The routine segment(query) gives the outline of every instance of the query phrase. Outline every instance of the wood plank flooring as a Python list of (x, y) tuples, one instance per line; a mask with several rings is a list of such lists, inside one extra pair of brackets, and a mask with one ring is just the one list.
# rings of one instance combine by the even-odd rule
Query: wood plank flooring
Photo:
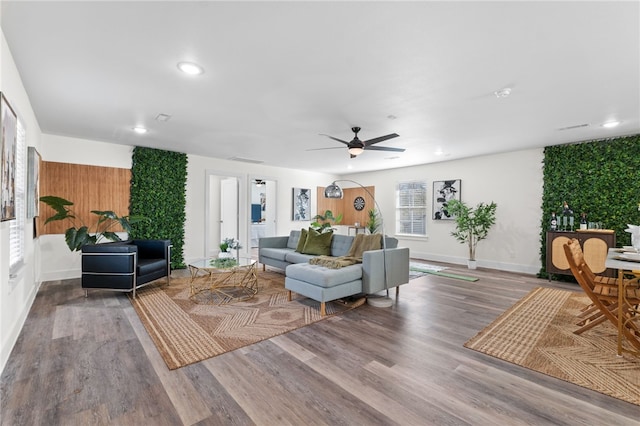
[(1, 379), (0, 425), (419, 425), (640, 425), (640, 407), (468, 350), (461, 345), (536, 286), (580, 290), (577, 285), (549, 281), (529, 276), (482, 269), (471, 271), (450, 264), (448, 272), (478, 276), (480, 281), (470, 282), (431, 275), (422, 276), (401, 287), (400, 296), (391, 308), (377, 308), (366, 305), (337, 317), (180, 369), (169, 372), (124, 293), (92, 291), (86, 299), (77, 279), (43, 283)]

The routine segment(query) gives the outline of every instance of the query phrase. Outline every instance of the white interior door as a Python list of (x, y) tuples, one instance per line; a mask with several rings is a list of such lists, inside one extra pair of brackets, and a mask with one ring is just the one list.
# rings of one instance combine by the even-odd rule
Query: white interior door
[(226, 238), (234, 238), (239, 241), (238, 224), (239, 194), (238, 196), (239, 184), (238, 179), (233, 177), (221, 180), (220, 185), (220, 242)]

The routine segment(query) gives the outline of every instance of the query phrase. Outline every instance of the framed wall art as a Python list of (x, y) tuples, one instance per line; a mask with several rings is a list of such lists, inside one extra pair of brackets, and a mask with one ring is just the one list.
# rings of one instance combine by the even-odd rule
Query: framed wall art
[(292, 220), (297, 221), (309, 221), (311, 213), (311, 202), (310, 189), (304, 188), (293, 188), (292, 213)]
[(0, 220), (4, 221), (15, 219), (15, 187), (17, 136), (17, 116), (5, 97), (4, 93), (0, 93), (0, 109), (1, 147), (1, 155), (0, 170), (1, 176), (0, 183), (1, 187), (0, 204)]
[(28, 147), (27, 154), (27, 201), (26, 207), (27, 213), (27, 218), (37, 217), (39, 214), (39, 186), (40, 164), (41, 158), (35, 147)]
[(461, 179), (454, 180), (434, 181), (433, 184), (433, 220), (452, 220), (455, 218), (449, 212), (447, 208), (447, 203), (452, 200), (461, 200)]

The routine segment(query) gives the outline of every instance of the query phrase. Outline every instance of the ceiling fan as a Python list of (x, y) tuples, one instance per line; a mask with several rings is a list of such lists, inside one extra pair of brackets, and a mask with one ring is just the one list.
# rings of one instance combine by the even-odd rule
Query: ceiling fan
[[(354, 139), (349, 142), (324, 134), (321, 135), (346, 145), (351, 158), (354, 158), (366, 150), (388, 151), (399, 152), (403, 152), (406, 150), (402, 148), (385, 147), (375, 146), (373, 145), (399, 136), (398, 134), (394, 133), (363, 141), (358, 138), (358, 133), (362, 128), (353, 126), (351, 130), (355, 133)], [(311, 149), (308, 151), (314, 150), (335, 149), (337, 148), (320, 148), (316, 149)]]

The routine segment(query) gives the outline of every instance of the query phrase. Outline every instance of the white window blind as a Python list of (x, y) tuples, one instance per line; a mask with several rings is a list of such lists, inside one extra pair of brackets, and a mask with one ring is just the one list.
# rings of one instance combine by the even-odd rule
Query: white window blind
[(427, 181), (411, 181), (409, 182), (400, 182), (397, 187), (396, 194), (396, 233), (399, 234), (421, 236), (426, 236), (427, 198)]
[(16, 218), (10, 221), (10, 274), (14, 275), (24, 262), (25, 232), (25, 228), (26, 214), (25, 210), (26, 204), (25, 200), (26, 184), (25, 173), (26, 153), (26, 132), (20, 120), (17, 120), (17, 134), (15, 182), (15, 210)]

